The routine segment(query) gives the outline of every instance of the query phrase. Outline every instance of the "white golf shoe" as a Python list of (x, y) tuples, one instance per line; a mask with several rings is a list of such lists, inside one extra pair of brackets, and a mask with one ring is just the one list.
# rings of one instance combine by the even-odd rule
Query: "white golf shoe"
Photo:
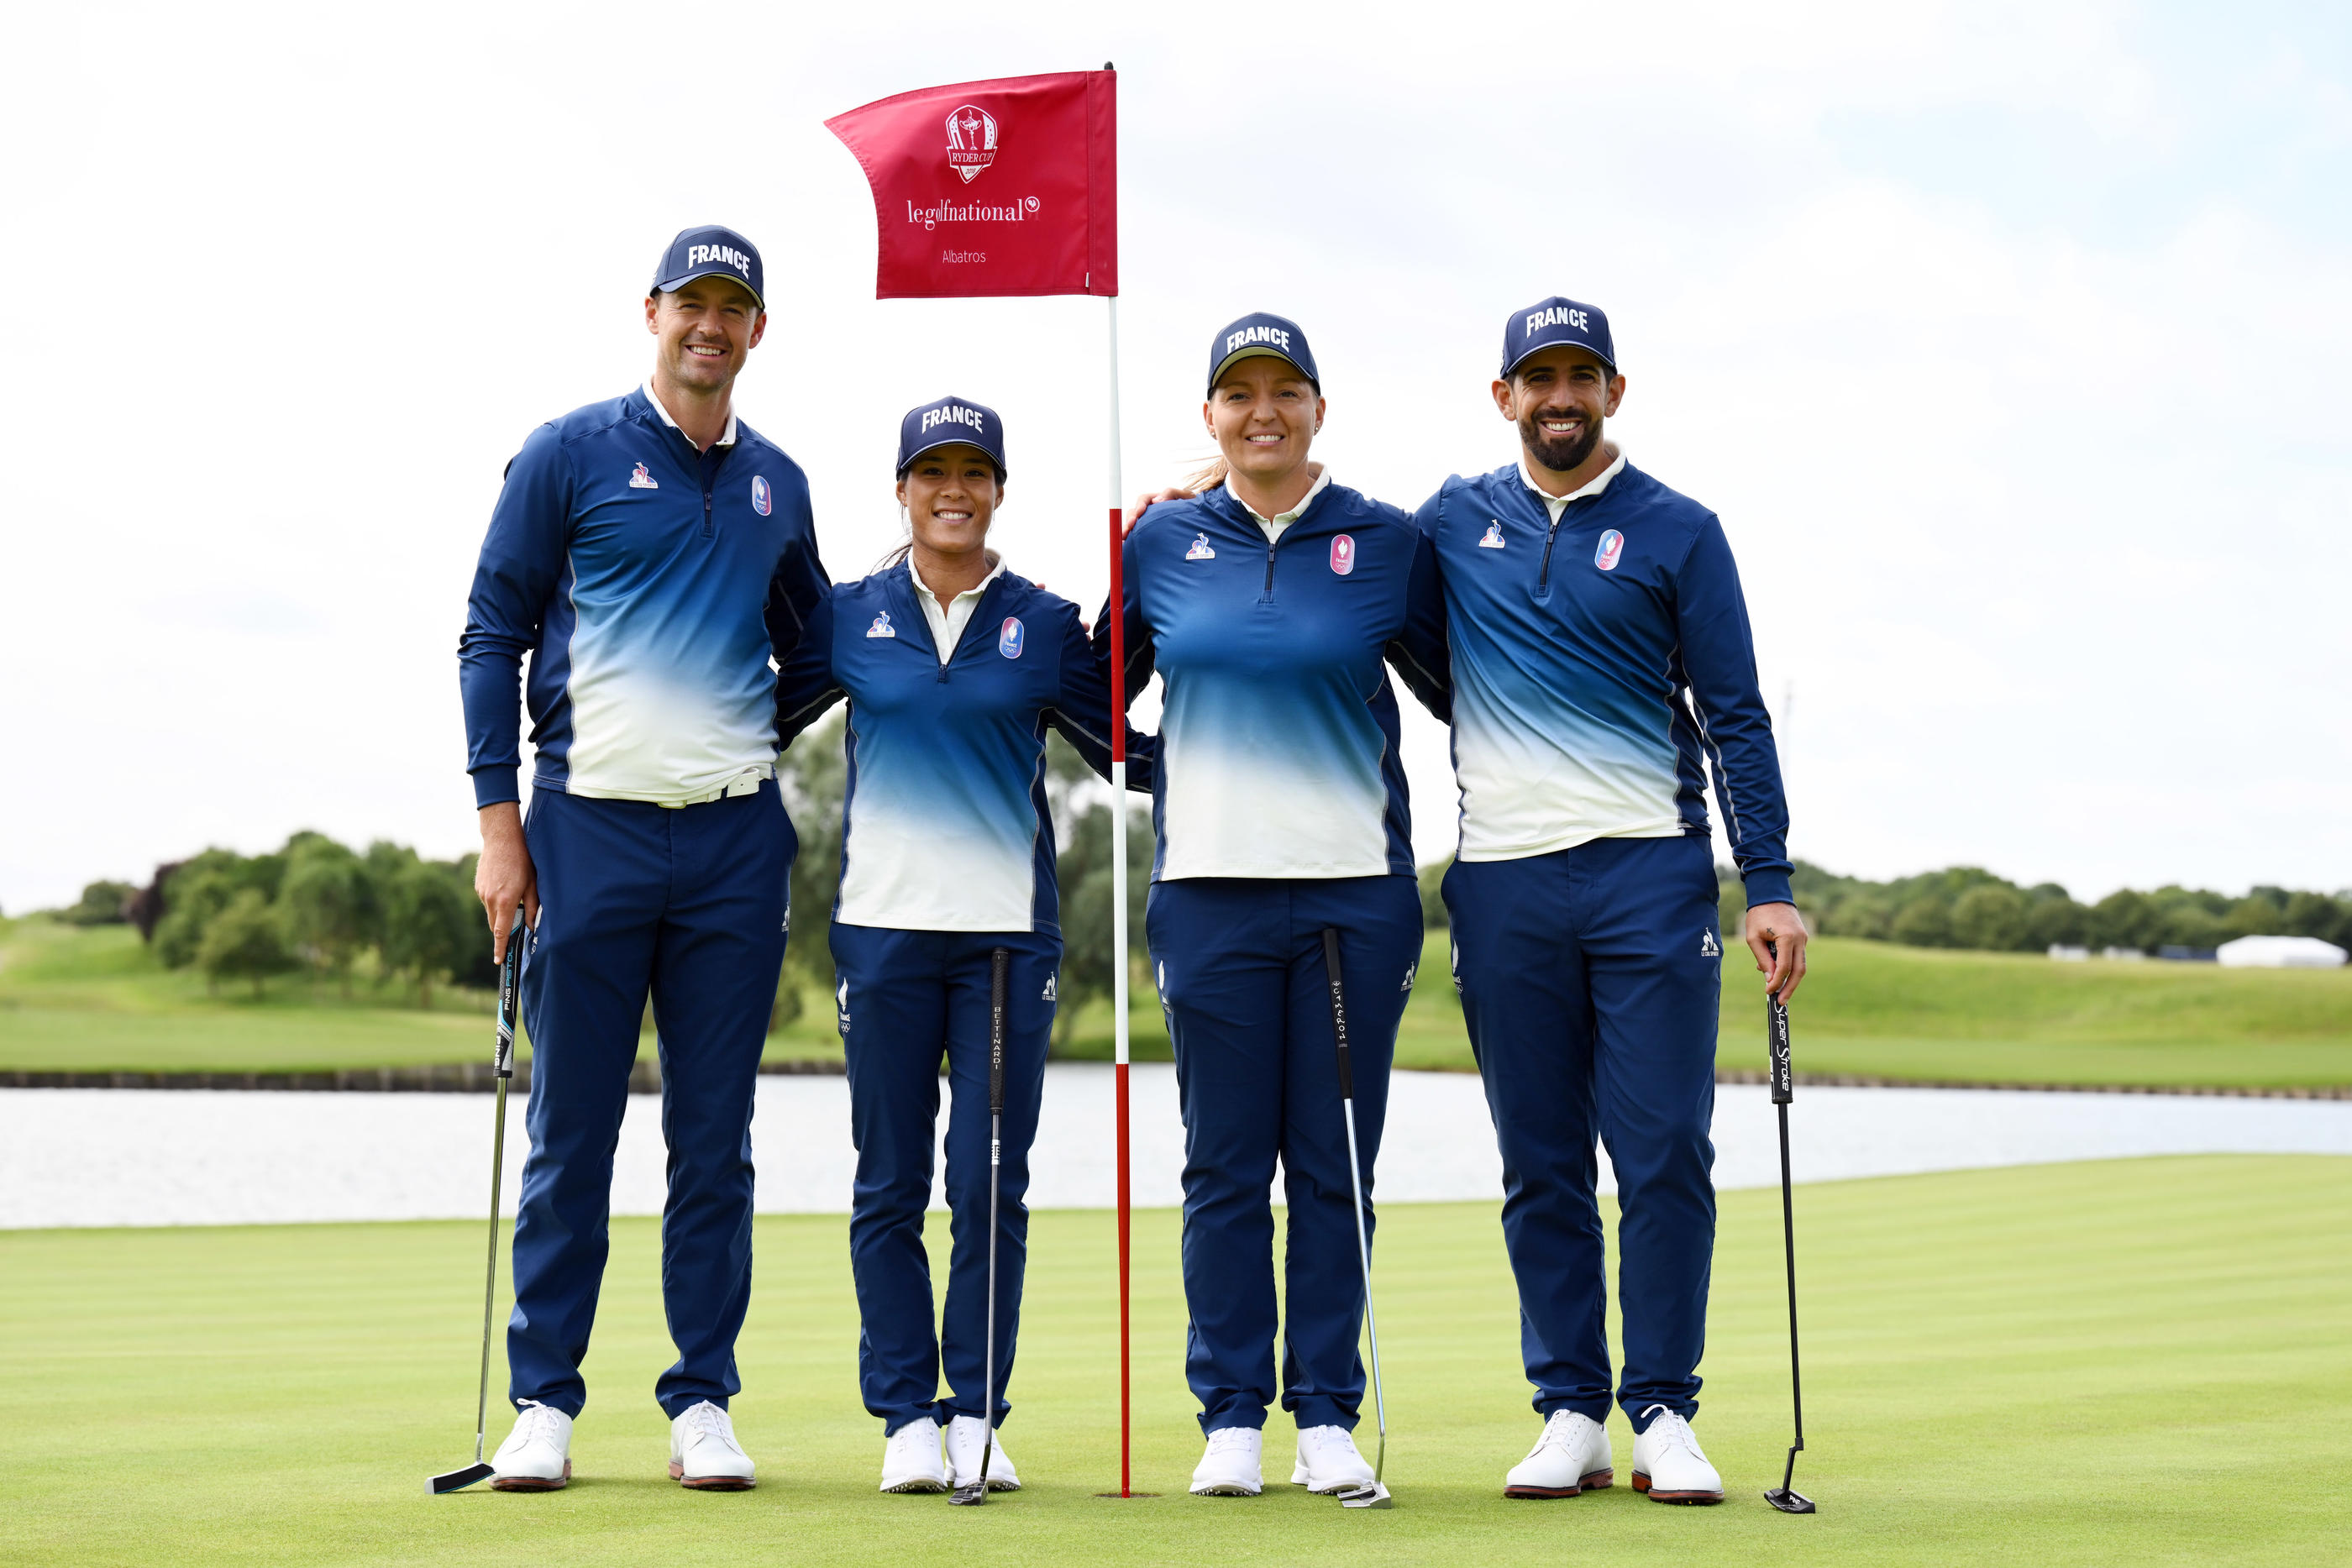
[(933, 1417), (924, 1416), (903, 1426), (887, 1437), (879, 1491), (887, 1493), (935, 1493), (949, 1490), (949, 1474), (942, 1458), (940, 1428)]
[(1304, 1428), (1298, 1432), (1297, 1459), (1291, 1484), (1306, 1486), (1312, 1494), (1328, 1495), (1347, 1490), (1370, 1486), (1375, 1479), (1373, 1467), (1362, 1457), (1348, 1430), (1334, 1424)]
[(1607, 1488), (1613, 1483), (1613, 1465), (1611, 1442), (1604, 1426), (1580, 1413), (1560, 1409), (1550, 1416), (1538, 1441), (1525, 1458), (1507, 1472), (1504, 1495), (1512, 1499), (1558, 1499), (1577, 1497), (1581, 1490)]
[(1724, 1500), (1720, 1475), (1707, 1460), (1685, 1418), (1661, 1405), (1649, 1406), (1643, 1414), (1651, 1418), (1648, 1427), (1635, 1437), (1633, 1462), (1634, 1488), (1656, 1501), (1690, 1504), (1719, 1503)]
[(728, 1411), (706, 1400), (688, 1408), (673, 1420), (668, 1475), (689, 1490), (751, 1490), (756, 1485), (754, 1466), (736, 1439)]
[[(960, 1490), (978, 1479), (988, 1435), (983, 1422), (976, 1416), (959, 1416), (952, 1418), (946, 1430), (946, 1449), (954, 1489)], [(987, 1487), (990, 1491), (1016, 1491), (1022, 1489), (1020, 1479), (998, 1434), (987, 1458)]]
[(513, 1429), (493, 1456), (493, 1490), (512, 1491), (561, 1490), (568, 1483), (572, 1471), (568, 1451), (573, 1419), (559, 1409), (532, 1401), (521, 1402)]
[(1263, 1433), (1257, 1428), (1225, 1427), (1210, 1434), (1203, 1457), (1192, 1475), (1190, 1490), (1196, 1495), (1257, 1496), (1262, 1492), (1261, 1461)]

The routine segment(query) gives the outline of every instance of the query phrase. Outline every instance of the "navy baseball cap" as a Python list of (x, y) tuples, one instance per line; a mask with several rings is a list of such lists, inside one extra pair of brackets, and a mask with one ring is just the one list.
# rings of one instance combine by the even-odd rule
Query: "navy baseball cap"
[(950, 395), (908, 411), (902, 421), (896, 473), (902, 477), (915, 459), (926, 452), (947, 445), (966, 444), (987, 454), (1002, 480), (1007, 473), (1001, 420), (994, 409)]
[(709, 225), (685, 229), (671, 241), (657, 265), (650, 292), (658, 293), (673, 290), (699, 277), (713, 276), (728, 277), (747, 287), (760, 308), (764, 309), (763, 269), (760, 254), (746, 237), (724, 226)]
[(1596, 307), (1556, 295), (1516, 313), (1507, 322), (1500, 375), (1507, 380), (1521, 362), (1537, 350), (1554, 346), (1569, 346), (1587, 350), (1614, 371), (1617, 368), (1610, 327), (1605, 313)]
[(1319, 374), (1304, 332), (1294, 320), (1269, 313), (1258, 312), (1243, 317), (1221, 329), (1213, 341), (1206, 391), (1213, 392), (1223, 371), (1240, 360), (1258, 356), (1276, 357), (1292, 364), (1319, 391)]

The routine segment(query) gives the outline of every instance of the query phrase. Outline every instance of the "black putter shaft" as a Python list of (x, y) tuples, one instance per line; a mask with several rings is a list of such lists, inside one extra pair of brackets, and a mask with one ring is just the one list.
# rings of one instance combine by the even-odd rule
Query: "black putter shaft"
[(427, 1485), (431, 1495), (440, 1495), (470, 1486), (492, 1475), (494, 1467), (485, 1462), (487, 1390), (493, 1319), (507, 1091), (512, 1076), (519, 967), (525, 930), (520, 906), (514, 912), (501, 967), (494, 1058), (495, 1097), (493, 1150), (481, 1358), (478, 1391), (477, 1437), (472, 1465), (431, 1478)]
[(1369, 1262), (1369, 1245), (1353, 1103), (1353, 1081), (1339, 936), (1336, 929), (1325, 928), (1322, 934), (1328, 992), (1334, 1026), (1338, 1079), (1347, 1137), (1349, 1167), (1362, 1280), (1365, 1317), (1378, 1437), (1375, 1475), (1370, 1487), (1349, 1489), (1341, 1493), (1343, 1506), (1350, 1508), (1387, 1508), (1393, 1505), (1383, 1481), (1386, 1440), (1384, 1399)]
[(985, 1396), (983, 1455), (976, 1482), (958, 1490), (951, 1502), (978, 1505), (986, 1501), (988, 1474), (992, 1457), (994, 1414), (994, 1351), (1001, 1162), (1001, 1125), (1003, 1099), (1003, 1068), (1009, 952), (1000, 947), (991, 952), (991, 1021), (989, 1092), (991, 1122), (984, 1388)]
[(1816, 1512), (1814, 1502), (1791, 1490), (1796, 1455), (1804, 1449), (1801, 1407), (1801, 1386), (1793, 1245), (1793, 1210), (1788, 1108), (1793, 1097), (1790, 1036), (1788, 1010), (1778, 993), (1768, 993), (1768, 1040), (1770, 1061), (1770, 1094), (1778, 1114), (1790, 1329), (1794, 1441), (1788, 1453), (1782, 1486), (1765, 1491), (1766, 1500), (1776, 1509), (1794, 1515)]

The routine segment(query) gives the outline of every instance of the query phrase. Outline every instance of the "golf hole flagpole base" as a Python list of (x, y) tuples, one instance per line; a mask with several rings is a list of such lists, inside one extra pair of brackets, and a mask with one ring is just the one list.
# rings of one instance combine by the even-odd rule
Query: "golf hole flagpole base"
[(1768, 993), (1768, 1040), (1770, 1060), (1770, 1092), (1778, 1118), (1790, 1348), (1793, 1442), (1788, 1452), (1781, 1486), (1763, 1492), (1768, 1504), (1787, 1514), (1811, 1514), (1817, 1511), (1813, 1501), (1792, 1490), (1793, 1471), (1797, 1455), (1804, 1450), (1801, 1408), (1801, 1388), (1793, 1247), (1793, 1210), (1788, 1108), (1794, 1096), (1788, 1009), (1778, 993)]

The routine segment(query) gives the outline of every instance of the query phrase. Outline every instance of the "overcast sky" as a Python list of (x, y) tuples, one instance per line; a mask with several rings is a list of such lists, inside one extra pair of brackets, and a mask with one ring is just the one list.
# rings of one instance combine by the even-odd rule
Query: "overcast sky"
[[(1313, 337), (1331, 407), (1317, 452), (1346, 483), (1405, 506), (1515, 450), (1486, 392), (1505, 314), (1557, 291), (1608, 309), (1631, 388), (1612, 432), (1638, 464), (1720, 512), (1739, 559), (1790, 779), (1796, 855), (1874, 877), (1966, 862), (2095, 897), (2125, 883), (2352, 885), (2346, 677), (2352, 647), (2352, 27), (2340, 6), (2051, 5), (1372, 8), (1298, 1), (1236, 11), (1078, 5), (799, 6), (501, 5), (47, 7), (14, 14), (0, 121), (13, 149), (1, 224), (0, 415), (10, 431), (0, 521), (0, 908), (17, 913), (214, 843), (260, 851), (303, 826), (455, 855), (474, 844), (453, 661), (471, 568), (504, 463), (537, 423), (635, 385), (650, 363), (639, 302), (659, 247), (687, 224), (727, 222), (763, 247), (774, 320), (739, 387), (739, 410), (809, 470), (827, 567), (856, 578), (897, 538), (889, 465), (899, 413), (950, 390), (1003, 411), (1014, 476), (997, 538), (1018, 569), (1095, 609), (1104, 589), (1104, 302), (874, 301), (871, 200), (824, 117), (919, 85), (1118, 62), (1121, 78), (1125, 456), (1131, 488), (1205, 455), (1197, 379), (1213, 329), (1255, 308), (1294, 315)], [(1454, 808), (1441, 729), (1406, 704), (1420, 853), (1450, 848)]]

